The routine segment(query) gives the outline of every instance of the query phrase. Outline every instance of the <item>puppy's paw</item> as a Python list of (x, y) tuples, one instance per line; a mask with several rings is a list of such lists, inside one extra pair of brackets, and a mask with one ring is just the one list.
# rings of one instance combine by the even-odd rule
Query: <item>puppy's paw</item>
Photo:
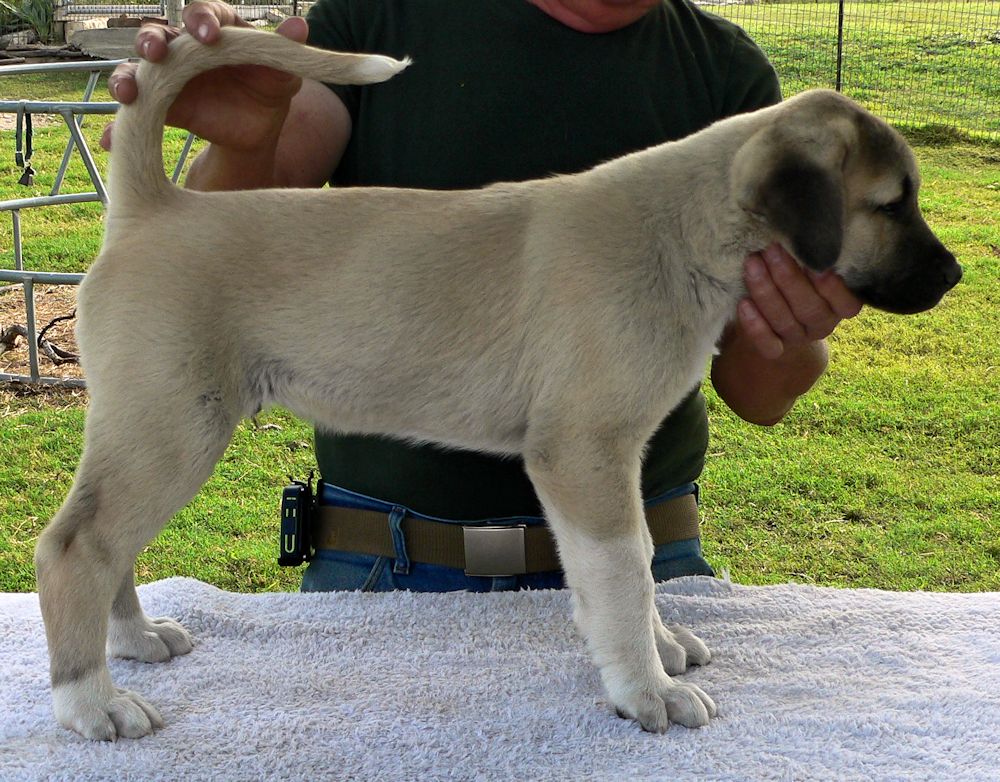
[(664, 626), (659, 617), (654, 614), (653, 621), (654, 635), (658, 652), (665, 671), (669, 675), (682, 674), (690, 665), (706, 665), (712, 658), (707, 646), (689, 630), (679, 625)]
[(680, 625), (672, 624), (666, 628), (672, 635), (675, 641), (683, 647), (686, 653), (687, 664), (700, 666), (707, 665), (711, 660), (711, 653), (704, 643), (688, 629)]
[(135, 692), (115, 687), (104, 670), (77, 681), (53, 687), (53, 701), (56, 718), (62, 726), (78, 733), (86, 739), (112, 741), (120, 737), (139, 738), (163, 727), (163, 721), (156, 709)]
[(659, 617), (654, 615), (653, 620), (653, 630), (658, 653), (665, 672), (670, 675), (682, 674), (686, 669), (688, 664), (686, 648), (676, 640), (674, 634), (663, 625)]
[(191, 636), (181, 624), (169, 618), (150, 619), (142, 615), (137, 622), (112, 622), (109, 628), (107, 651), (111, 656), (148, 662), (160, 662), (168, 660), (172, 657), (187, 654), (193, 647)]
[(642, 691), (614, 706), (619, 717), (625, 719), (632, 719), (638, 722), (641, 728), (645, 731), (653, 733), (664, 733), (669, 728), (670, 720), (664, 701), (657, 694), (647, 691)]
[(717, 714), (715, 705), (711, 698), (695, 685), (675, 682), (666, 677), (653, 690), (645, 689), (636, 692), (615, 703), (617, 713), (620, 717), (635, 719), (645, 731), (655, 733), (664, 733), (672, 722), (686, 727), (693, 728), (705, 726)]
[(713, 700), (696, 685), (671, 681), (669, 687), (662, 689), (660, 694), (664, 701), (670, 721), (691, 728), (706, 726), (712, 717), (716, 716), (717, 710)]

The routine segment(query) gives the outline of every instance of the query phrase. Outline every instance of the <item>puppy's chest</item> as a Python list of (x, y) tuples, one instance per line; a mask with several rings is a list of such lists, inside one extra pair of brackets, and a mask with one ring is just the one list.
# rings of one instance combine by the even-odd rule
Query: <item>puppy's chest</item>
[[(701, 380), (725, 326), (734, 315), (737, 302), (743, 294), (742, 282), (726, 282), (700, 274), (685, 272), (682, 278), (677, 280), (668, 304), (661, 310), (662, 316), (655, 331), (653, 351), (658, 360), (664, 389), (668, 389), (668, 396), (686, 393)], [(670, 404), (677, 400), (666, 400)]]
[(664, 346), (663, 355), (669, 357), (669, 365), (672, 372), (698, 379), (704, 372), (708, 361), (714, 352), (723, 330), (729, 319), (729, 315), (719, 312), (712, 318), (697, 319), (675, 330), (669, 338), (669, 344)]
[(661, 321), (663, 329), (662, 338), (675, 344), (685, 356), (711, 349), (725, 325), (734, 316), (737, 302), (745, 293), (745, 287), (739, 275), (722, 275), (717, 272), (709, 272), (697, 267), (682, 267), (674, 270), (665, 277), (660, 303)]

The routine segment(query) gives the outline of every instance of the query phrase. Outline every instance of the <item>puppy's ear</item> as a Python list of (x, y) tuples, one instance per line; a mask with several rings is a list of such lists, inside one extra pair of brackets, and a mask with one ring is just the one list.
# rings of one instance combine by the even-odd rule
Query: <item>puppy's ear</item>
[(784, 237), (786, 248), (804, 265), (816, 271), (823, 271), (833, 266), (839, 258), (843, 241), (844, 219), (844, 206), (840, 183), (819, 165), (799, 159), (788, 158), (771, 170), (758, 189), (757, 209), (774, 229)]
[(733, 182), (738, 206), (766, 223), (775, 233), (775, 237), (805, 266), (818, 272), (833, 266), (839, 258), (843, 241), (845, 212), (840, 165), (833, 165), (828, 153), (817, 159), (796, 149), (796, 144), (767, 128), (749, 140), (737, 154), (733, 166)]

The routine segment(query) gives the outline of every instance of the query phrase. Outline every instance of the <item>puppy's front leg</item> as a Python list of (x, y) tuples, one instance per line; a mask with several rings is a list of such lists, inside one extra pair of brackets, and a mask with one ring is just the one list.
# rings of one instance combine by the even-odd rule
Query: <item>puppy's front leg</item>
[(183, 626), (168, 617), (150, 619), (143, 611), (136, 592), (134, 580), (134, 572), (131, 568), (122, 581), (112, 604), (108, 631), (107, 652), (112, 656), (149, 662), (160, 662), (190, 652), (193, 646), (191, 636)]
[(658, 646), (666, 641), (655, 632), (654, 584), (650, 570), (652, 544), (644, 521), (639, 486), (639, 451), (623, 455), (603, 442), (603, 448), (592, 448), (593, 443), (571, 442), (532, 448), (526, 459), (527, 468), (556, 537), (568, 585), (573, 590), (574, 616), (598, 667), (610, 700), (620, 714), (636, 719), (646, 731), (664, 732), (672, 721), (692, 728), (705, 725), (715, 713), (714, 702), (696, 686), (673, 681), (665, 671)]

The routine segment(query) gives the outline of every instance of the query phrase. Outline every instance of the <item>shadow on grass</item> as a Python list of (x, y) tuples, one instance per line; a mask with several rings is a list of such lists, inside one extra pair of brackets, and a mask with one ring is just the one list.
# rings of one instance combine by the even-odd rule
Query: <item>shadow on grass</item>
[(973, 144), (991, 149), (1000, 154), (1000, 139), (993, 138), (988, 136), (966, 131), (956, 127), (937, 123), (916, 125), (901, 123), (893, 123), (894, 127), (912, 144), (924, 146), (946, 147), (961, 144)]

